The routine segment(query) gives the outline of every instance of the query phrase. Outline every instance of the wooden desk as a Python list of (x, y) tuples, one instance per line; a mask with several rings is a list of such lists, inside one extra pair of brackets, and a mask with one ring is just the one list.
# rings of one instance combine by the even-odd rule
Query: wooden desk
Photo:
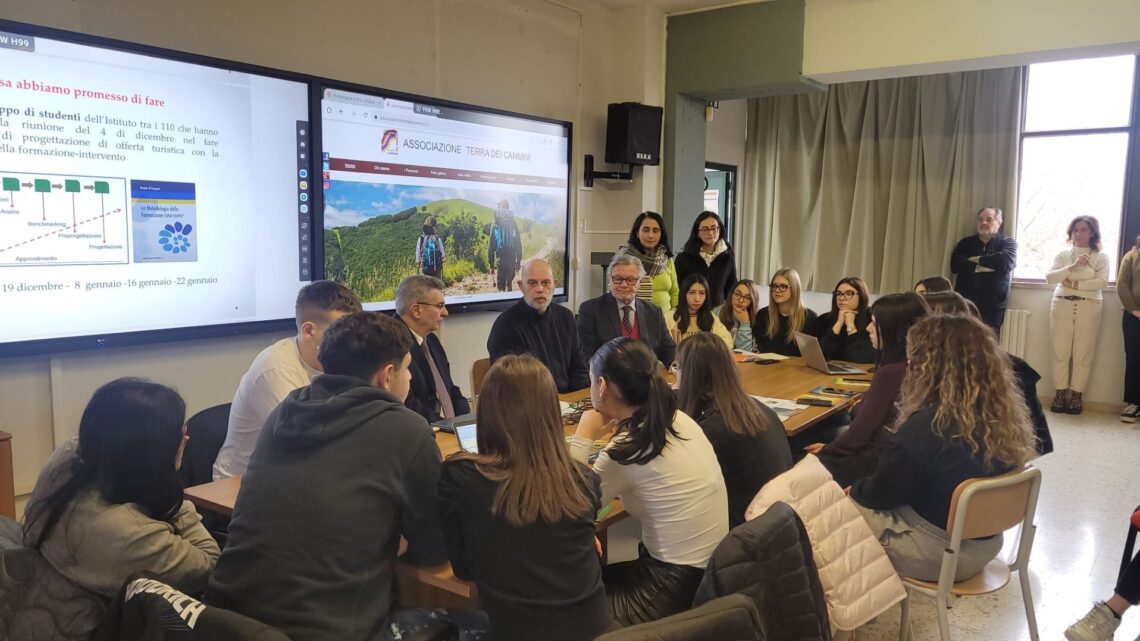
[(12, 448), (12, 436), (5, 432), (0, 432), (0, 515), (16, 519), (15, 500), (14, 471)]
[[(737, 366), (741, 376), (743, 387), (749, 394), (781, 399), (792, 400), (818, 386), (831, 384), (837, 376), (821, 373), (807, 367), (801, 357), (792, 357), (772, 365), (761, 365), (753, 363), (738, 363)], [(792, 436), (849, 407), (855, 403), (854, 398), (836, 402), (832, 407), (807, 406), (784, 423), (787, 434)], [(870, 374), (856, 375), (857, 378), (870, 378)]]

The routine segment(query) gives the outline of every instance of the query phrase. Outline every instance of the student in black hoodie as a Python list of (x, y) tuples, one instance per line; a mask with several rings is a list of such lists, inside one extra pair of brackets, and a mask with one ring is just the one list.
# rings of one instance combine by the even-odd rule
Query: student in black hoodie
[(821, 347), (826, 359), (865, 363), (875, 363), (878, 359), (878, 354), (872, 344), (867, 328), (871, 321), (869, 293), (866, 285), (862, 279), (857, 277), (849, 277), (839, 280), (833, 292), (831, 310), (818, 318), (817, 328)]
[(544, 365), (531, 355), (509, 355), (499, 358), (486, 375), (477, 408), (477, 453), (457, 453), (444, 464), (439, 485), (441, 515), (453, 570), (458, 578), (475, 580), (496, 641), (575, 641), (592, 639), (612, 625), (612, 610), (606, 598), (595, 542), (595, 515), (600, 506), (600, 480), (587, 466), (573, 462), (566, 447), (554, 380)]
[(439, 523), (436, 493), (441, 457), (428, 422), (402, 404), (410, 386), (409, 353), (414, 340), (402, 323), (375, 312), (358, 312), (341, 317), (326, 330), (318, 353), (324, 372), (308, 386), (292, 392), (267, 418), (243, 479), (230, 527), (228, 543), (209, 582), (206, 601), (277, 627), (292, 639), (311, 641), (369, 641), (385, 638), (394, 605), (394, 567), (401, 535), (409, 542), (402, 560), (419, 565), (439, 565), (448, 559)]

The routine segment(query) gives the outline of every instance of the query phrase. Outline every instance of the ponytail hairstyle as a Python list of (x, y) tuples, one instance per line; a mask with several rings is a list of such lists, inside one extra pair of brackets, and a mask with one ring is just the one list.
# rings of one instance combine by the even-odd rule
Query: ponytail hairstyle
[(703, 276), (697, 273), (693, 273), (686, 277), (680, 288), (679, 302), (673, 313), (678, 329), (682, 335), (689, 330), (690, 314), (687, 299), (688, 292), (696, 285), (701, 285), (706, 293), (706, 297), (702, 305), (697, 312), (696, 317), (697, 326), (702, 331), (708, 332), (712, 330), (714, 319), (711, 309), (711, 294), (708, 282)]
[(633, 416), (620, 422), (612, 446), (607, 450), (610, 458), (620, 464), (646, 464), (660, 455), (665, 448), (668, 435), (681, 439), (672, 424), (678, 405), (673, 391), (659, 373), (657, 356), (642, 342), (623, 337), (618, 337), (602, 345), (590, 360), (591, 378), (606, 380), (609, 391), (634, 410)]
[(185, 403), (174, 389), (139, 378), (121, 378), (101, 386), (94, 394), (84, 410), (79, 427), (79, 442), (75, 460), (70, 467), (56, 470), (57, 475), (66, 475), (65, 480), (46, 496), (28, 506), (24, 529), (25, 543), (38, 549), (49, 536), (61, 517), (82, 490), (95, 489), (108, 504), (137, 504), (143, 513), (155, 520), (166, 521), (173, 519), (181, 505), (183, 488), (176, 466), (185, 420)]

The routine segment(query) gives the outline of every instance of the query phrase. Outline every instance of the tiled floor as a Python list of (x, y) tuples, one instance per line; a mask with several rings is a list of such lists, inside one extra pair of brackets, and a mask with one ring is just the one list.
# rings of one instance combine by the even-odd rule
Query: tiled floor
[[(1140, 502), (1140, 426), (1121, 423), (1115, 415), (1088, 412), (1080, 417), (1049, 414), (1056, 450), (1035, 463), (1043, 472), (1043, 485), (1038, 507), (1038, 529), (1030, 562), (1031, 579), (1041, 640), (1062, 640), (1065, 628), (1084, 614), (1094, 601), (1110, 597), (1119, 565), (1129, 514)], [(950, 612), (951, 637), (957, 641), (1021, 641), (1029, 639), (1019, 584), (1015, 578), (1006, 588), (988, 596), (959, 599)], [(933, 600), (919, 595), (912, 599), (911, 616), (916, 640), (939, 639)], [(856, 641), (882, 641), (898, 639), (899, 610), (898, 606), (856, 631)], [(631, 519), (616, 525), (610, 533), (611, 561), (622, 560), (636, 556), (637, 523)], [(1131, 641), (1140, 633), (1140, 609), (1127, 613), (1115, 639)], [(1016, 536), (1015, 530), (1006, 536), (1006, 554)]]

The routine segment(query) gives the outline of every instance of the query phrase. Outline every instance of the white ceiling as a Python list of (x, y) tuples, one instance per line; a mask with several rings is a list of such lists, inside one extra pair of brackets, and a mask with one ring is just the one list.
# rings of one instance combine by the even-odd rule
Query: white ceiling
[(673, 14), (704, 10), (727, 6), (757, 2), (765, 0), (598, 0), (600, 4), (613, 8), (622, 8), (638, 6), (650, 6), (661, 10), (667, 14)]

